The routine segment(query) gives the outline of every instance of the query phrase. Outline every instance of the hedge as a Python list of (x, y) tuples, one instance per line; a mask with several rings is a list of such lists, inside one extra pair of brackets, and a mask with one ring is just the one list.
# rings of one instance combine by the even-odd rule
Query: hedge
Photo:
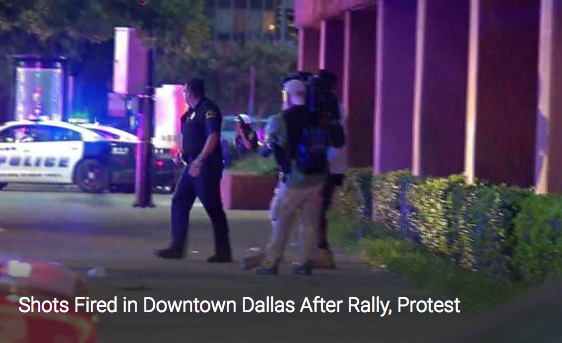
[[(425, 178), (414, 176), (408, 171), (401, 171), (375, 176), (370, 169), (354, 169), (349, 171), (343, 185), (337, 193), (333, 209), (340, 214), (380, 223), (404, 239), (409, 240), (464, 267), (491, 275), (510, 278), (515, 281), (534, 283), (562, 274), (562, 197), (535, 195), (532, 190), (480, 182), (468, 184), (463, 175), (454, 175), (447, 178)], [(358, 232), (358, 236), (365, 237), (365, 232)]]

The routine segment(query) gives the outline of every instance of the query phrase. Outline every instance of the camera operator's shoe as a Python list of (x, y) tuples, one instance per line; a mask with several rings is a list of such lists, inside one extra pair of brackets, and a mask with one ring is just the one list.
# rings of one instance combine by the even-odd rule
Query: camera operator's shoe
[(208, 258), (207, 261), (209, 263), (228, 263), (232, 262), (232, 256), (230, 255), (221, 255), (215, 254)]
[(277, 263), (269, 261), (266, 261), (262, 263), (261, 267), (257, 268), (256, 270), (256, 274), (261, 275), (277, 275), (278, 273), (278, 268)]
[(326, 249), (320, 249), (317, 254), (315, 259), (313, 260), (312, 261), (311, 265), (313, 269), (335, 269), (336, 267), (335, 261), (334, 261), (332, 252), (330, 250)]
[(155, 253), (156, 256), (163, 259), (182, 259), (186, 257), (185, 253), (182, 251), (178, 249), (170, 248), (165, 248), (167, 249), (156, 250)]
[(258, 267), (262, 264), (265, 259), (265, 253), (261, 252), (247, 257), (243, 259), (242, 266), (243, 270), (250, 270)]
[(278, 270), (277, 266), (269, 267), (263, 267), (263, 266), (256, 269), (256, 274), (261, 275), (276, 275), (278, 274)]
[(301, 275), (312, 275), (312, 268), (310, 264), (306, 263), (307, 264), (303, 264), (297, 265), (294, 270), (294, 274)]

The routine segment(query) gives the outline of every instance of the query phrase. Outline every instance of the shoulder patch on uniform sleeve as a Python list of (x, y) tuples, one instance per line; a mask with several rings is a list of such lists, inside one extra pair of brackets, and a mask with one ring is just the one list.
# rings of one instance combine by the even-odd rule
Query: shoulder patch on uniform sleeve
[(213, 118), (217, 115), (215, 111), (211, 110), (208, 110), (205, 115), (206, 119), (210, 119)]

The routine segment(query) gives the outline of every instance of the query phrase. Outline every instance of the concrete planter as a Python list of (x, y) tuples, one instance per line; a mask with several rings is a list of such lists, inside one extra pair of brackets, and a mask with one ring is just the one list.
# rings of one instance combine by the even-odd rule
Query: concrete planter
[(277, 176), (244, 174), (240, 173), (232, 173), (225, 170), (221, 182), (221, 193), (224, 209), (255, 210), (264, 210), (268, 209), (277, 183)]

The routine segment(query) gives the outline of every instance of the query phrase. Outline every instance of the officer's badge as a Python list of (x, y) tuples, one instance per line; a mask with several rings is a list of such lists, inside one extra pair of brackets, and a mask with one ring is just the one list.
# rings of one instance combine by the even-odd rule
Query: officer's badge
[(215, 117), (216, 116), (216, 112), (212, 110), (208, 110), (210, 111), (207, 111), (205, 117), (206, 115), (206, 119), (210, 119)]

